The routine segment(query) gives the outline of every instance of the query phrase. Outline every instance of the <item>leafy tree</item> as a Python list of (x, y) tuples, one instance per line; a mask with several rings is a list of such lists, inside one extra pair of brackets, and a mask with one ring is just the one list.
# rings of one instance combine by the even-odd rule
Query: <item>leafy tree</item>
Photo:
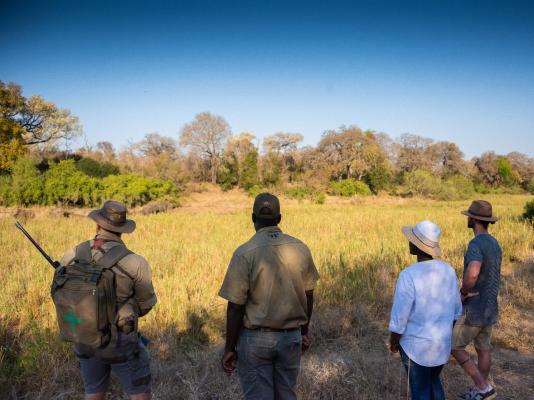
[(263, 185), (268, 186), (275, 186), (279, 183), (281, 179), (282, 167), (282, 161), (280, 155), (276, 153), (272, 152), (265, 155), (262, 159), (262, 181)]
[(512, 187), (517, 185), (520, 181), (520, 177), (518, 173), (514, 171), (510, 162), (506, 157), (499, 157), (497, 160), (497, 171), (500, 178), (502, 184), (507, 187)]
[(227, 154), (223, 159), (220, 167), (218, 173), (218, 181), (221, 186), (224, 190), (229, 190), (235, 186), (239, 184), (239, 165), (236, 154)]
[(248, 190), (255, 185), (259, 184), (258, 167), (258, 153), (256, 149), (252, 149), (247, 155), (243, 162), (239, 184), (243, 189)]
[(54, 145), (59, 139), (69, 140), (81, 134), (81, 128), (77, 117), (72, 115), (69, 110), (59, 108), (51, 102), (45, 100), (39, 96), (24, 97), (20, 86), (12, 83), (6, 84), (0, 80), (0, 129), (3, 143), (15, 141), (27, 145)]
[(231, 130), (229, 124), (220, 116), (214, 115), (208, 112), (203, 112), (196, 115), (193, 121), (182, 128), (180, 136), (180, 145), (188, 146), (194, 151), (198, 153), (209, 161), (211, 180), (212, 183), (216, 184), (217, 174), (221, 153), (225, 143), (231, 135)]
[(105, 199), (112, 198), (121, 201), (130, 206), (143, 205), (153, 200), (169, 198), (175, 198), (178, 194), (178, 190), (173, 182), (133, 175), (110, 175), (102, 179), (101, 197)]

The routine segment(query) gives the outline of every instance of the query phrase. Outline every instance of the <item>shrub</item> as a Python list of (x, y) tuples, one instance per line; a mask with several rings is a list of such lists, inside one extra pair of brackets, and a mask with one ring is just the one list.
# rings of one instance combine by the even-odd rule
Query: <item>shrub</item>
[(44, 201), (43, 184), (43, 178), (35, 163), (31, 158), (21, 157), (15, 163), (12, 169), (11, 195), (13, 203), (18, 205), (27, 206), (34, 204), (40, 204)]
[(154, 200), (169, 196), (174, 197), (178, 195), (178, 190), (173, 182), (133, 175), (112, 175), (105, 177), (102, 181), (101, 197), (104, 199), (114, 199), (123, 202), (129, 206), (142, 205)]
[(532, 224), (534, 225), (534, 199), (529, 201), (525, 204), (523, 218), (528, 221)]
[(366, 196), (371, 194), (371, 191), (368, 185), (363, 182), (352, 179), (346, 179), (346, 180), (330, 182), (329, 189), (329, 193), (338, 196), (347, 197), (351, 197), (356, 195), (361, 196)]
[(91, 158), (85, 157), (80, 158), (76, 163), (76, 168), (88, 176), (101, 178), (105, 177), (109, 175), (115, 175), (120, 173), (119, 167), (110, 163), (105, 162), (101, 163)]
[(12, 181), (11, 176), (7, 175), (0, 175), (0, 206), (10, 206), (12, 202), (11, 189)]
[(526, 189), (529, 193), (534, 194), (534, 177), (532, 177), (526, 186)]
[(243, 162), (239, 184), (243, 189), (248, 190), (259, 183), (258, 170), (258, 152), (254, 149), (248, 153)]
[(475, 193), (475, 189), (474, 185), (471, 180), (465, 177), (458, 175), (456, 175), (449, 178), (443, 183), (444, 187), (441, 192), (437, 197), (443, 200), (464, 200), (473, 197)]
[(316, 204), (324, 204), (326, 200), (326, 196), (324, 192), (317, 192), (314, 194), (313, 201)]
[(100, 203), (101, 183), (95, 178), (89, 177), (77, 169), (74, 160), (68, 159), (50, 165), (50, 169), (44, 174), (45, 180), (43, 191), (45, 204), (50, 205), (77, 206), (90, 206)]
[(255, 198), (258, 195), (264, 191), (262, 187), (258, 185), (254, 185), (250, 188), (247, 190), (249, 197)]

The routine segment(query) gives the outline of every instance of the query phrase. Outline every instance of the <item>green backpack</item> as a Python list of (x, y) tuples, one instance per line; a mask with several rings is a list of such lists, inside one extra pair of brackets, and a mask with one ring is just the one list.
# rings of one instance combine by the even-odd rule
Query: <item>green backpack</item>
[(73, 262), (66, 267), (61, 267), (56, 270), (52, 284), (51, 293), (55, 306), (61, 338), (66, 341), (89, 346), (93, 348), (103, 348), (109, 343), (116, 329), (117, 302), (115, 273), (112, 268), (116, 267), (128, 276), (132, 278), (124, 269), (117, 265), (120, 260), (131, 253), (123, 244), (114, 246), (97, 261), (93, 261), (90, 240), (76, 246), (76, 253)]

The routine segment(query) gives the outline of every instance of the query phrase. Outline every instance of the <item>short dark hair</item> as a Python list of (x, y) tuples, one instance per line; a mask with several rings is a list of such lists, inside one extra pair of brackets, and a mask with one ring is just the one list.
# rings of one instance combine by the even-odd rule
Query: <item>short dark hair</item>
[(475, 218), (474, 219), (475, 223), (477, 223), (483, 226), (484, 229), (487, 230), (490, 223), (492, 222), (488, 221), (485, 221), (479, 220)]

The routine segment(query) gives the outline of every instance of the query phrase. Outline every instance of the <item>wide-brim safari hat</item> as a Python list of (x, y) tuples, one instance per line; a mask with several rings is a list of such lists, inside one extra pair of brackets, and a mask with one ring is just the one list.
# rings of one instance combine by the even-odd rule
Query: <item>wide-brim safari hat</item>
[(461, 214), (468, 216), (481, 221), (485, 221), (487, 222), (494, 223), (499, 219), (493, 215), (492, 210), (492, 204), (484, 200), (474, 200), (467, 211), (461, 211)]
[(135, 221), (126, 218), (127, 208), (123, 203), (117, 201), (109, 200), (104, 203), (103, 207), (92, 211), (87, 215), (100, 226), (104, 229), (112, 232), (123, 233), (130, 233), (134, 231), (136, 227)]
[(439, 240), (441, 233), (439, 226), (429, 221), (425, 220), (412, 227), (408, 226), (402, 227), (402, 232), (408, 240), (420, 250), (434, 257), (441, 257), (441, 249), (439, 244)]

